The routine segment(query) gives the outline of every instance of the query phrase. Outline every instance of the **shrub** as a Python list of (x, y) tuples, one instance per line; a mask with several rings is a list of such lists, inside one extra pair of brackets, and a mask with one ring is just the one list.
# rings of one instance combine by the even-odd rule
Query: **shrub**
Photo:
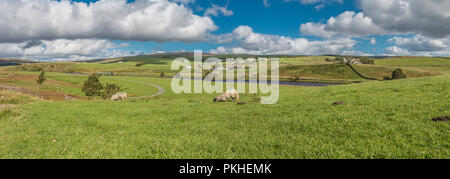
[(26, 65), (22, 65), (22, 70), (27, 71), (43, 71), (44, 69), (44, 67), (42, 65), (38, 64), (24, 64)]
[(344, 61), (344, 58), (342, 57), (337, 57), (336, 56), (335, 61), (342, 62)]
[(392, 77), (391, 79), (393, 80), (400, 79), (405, 79), (407, 78), (406, 74), (404, 74), (402, 70), (399, 68), (397, 69), (394, 71), (393, 70)]
[(146, 64), (146, 62), (141, 62), (139, 63), (138, 63), (134, 66), (138, 67), (142, 66)]
[(64, 68), (63, 72), (70, 73), (76, 72), (75, 71), (73, 68), (69, 67), (65, 68)]
[(99, 76), (97, 74), (93, 74), (88, 77), (88, 78), (84, 83), (82, 89), (82, 93), (83, 91), (86, 95), (87, 96), (100, 96), (102, 95), (103, 85), (99, 80)]
[(114, 95), (118, 93), (120, 90), (120, 86), (119, 86), (115, 84), (106, 84), (104, 88), (104, 91), (102, 97), (105, 99), (110, 98)]
[(383, 80), (388, 81), (386, 80), (391, 80), (391, 77), (387, 76), (385, 76), (384, 75)]
[(292, 75), (290, 78), (290, 79), (292, 82), (296, 82), (300, 80), (300, 76), (298, 75)]
[(363, 64), (370, 64), (374, 65), (375, 64), (375, 60), (365, 57), (364, 57), (360, 59), (360, 62)]
[(160, 74), (160, 77), (164, 77), (165, 75), (164, 71), (163, 73), (162, 71)]

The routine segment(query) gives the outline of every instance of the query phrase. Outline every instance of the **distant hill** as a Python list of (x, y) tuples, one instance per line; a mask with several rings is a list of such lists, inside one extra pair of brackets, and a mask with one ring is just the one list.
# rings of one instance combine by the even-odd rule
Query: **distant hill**
[(4, 58), (0, 58), (0, 66), (10, 66), (26, 64), (31, 63), (37, 63), (34, 61), (22, 59), (18, 59)]
[[(166, 61), (171, 60), (182, 57), (192, 61), (194, 60), (194, 53), (192, 52), (174, 52), (172, 53), (161, 53), (148, 55), (144, 55), (125, 57), (124, 56), (122, 60), (126, 62), (144, 62), (152, 64), (166, 63)], [(283, 58), (296, 57), (300, 57), (300, 55), (260, 55), (238, 54), (217, 54), (203, 53), (203, 60), (205, 60), (210, 57), (215, 57), (220, 59), (233, 58), (254, 58), (260, 57), (265, 58)]]

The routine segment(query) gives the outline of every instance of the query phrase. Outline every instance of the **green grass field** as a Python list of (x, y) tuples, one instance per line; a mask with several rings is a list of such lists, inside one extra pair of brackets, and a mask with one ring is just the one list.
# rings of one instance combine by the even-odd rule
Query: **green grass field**
[[(250, 102), (255, 96), (245, 95), (242, 100), (249, 103), (241, 106), (231, 103), (218, 104), (212, 103), (213, 94), (185, 94), (177, 95), (170, 92), (154, 99), (138, 100), (131, 100), (123, 102), (95, 101), (59, 102), (35, 102), (21, 106), (20, 112), (0, 121), (1, 125), (0, 158), (450, 158), (449, 124), (432, 122), (431, 118), (450, 113), (450, 107), (447, 101), (450, 97), (450, 76), (435, 77), (318, 88), (282, 86), (280, 103), (273, 105), (262, 105)], [(155, 83), (169, 89), (169, 79), (127, 78), (132, 80)], [(343, 101), (345, 105), (337, 106), (330, 105), (336, 101)]]
[[(144, 83), (156, 84), (166, 89), (166, 93), (152, 98), (113, 102), (96, 98), (89, 100), (67, 101), (53, 101), (41, 100), (25, 94), (4, 91), (0, 91), (1, 105), (8, 108), (2, 109), (0, 115), (0, 158), (134, 158), (195, 159), (199, 158), (224, 159), (249, 158), (253, 159), (264, 158), (283, 159), (324, 158), (450, 158), (450, 126), (448, 122), (433, 122), (431, 118), (450, 115), (450, 75), (446, 74), (446, 61), (439, 61), (432, 65), (422, 65), (422, 60), (429, 61), (429, 58), (398, 63), (397, 59), (381, 59), (376, 61), (376, 65), (359, 65), (355, 67), (362, 73), (381, 78), (400, 66), (411, 78), (401, 80), (368, 82), (360, 79), (343, 65), (324, 63), (323, 57), (305, 58), (298, 61), (292, 58), (282, 60), (282, 62), (293, 61), (282, 65), (281, 75), (299, 74), (305, 78), (329, 80), (357, 80), (365, 83), (323, 87), (281, 86), (279, 103), (272, 105), (262, 105), (254, 99), (267, 95), (261, 94), (241, 94), (241, 101), (244, 105), (233, 103), (213, 103), (213, 98), (219, 94), (173, 94), (170, 85), (171, 79), (161, 78), (117, 76), (113, 77), (101, 77), (102, 83), (115, 83), (121, 86), (122, 90), (134, 96), (143, 96), (157, 93), (158, 89)], [(49, 92), (55, 91), (85, 97), (80, 88), (87, 76), (52, 72), (47, 72), (48, 80), (40, 89)], [(31, 89), (36, 89), (35, 78), (40, 72), (23, 71), (16, 67), (8, 67), (0, 69), (0, 83)], [(65, 63), (62, 68), (83, 69), (87, 71), (127, 70), (133, 68), (135, 62), (119, 63)], [(168, 64), (149, 64), (142, 67), (150, 69), (166, 68)], [(343, 105), (331, 105), (342, 100)]]

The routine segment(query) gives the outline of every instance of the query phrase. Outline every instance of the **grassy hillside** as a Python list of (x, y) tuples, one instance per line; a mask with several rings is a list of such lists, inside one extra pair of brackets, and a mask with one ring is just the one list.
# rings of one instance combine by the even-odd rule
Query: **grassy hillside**
[[(432, 122), (431, 118), (444, 115), (450, 115), (450, 76), (443, 76), (412, 79), (317, 88), (282, 86), (279, 103), (274, 105), (262, 105), (252, 100), (260, 95), (243, 95), (244, 106), (233, 103), (211, 103), (216, 94), (174, 94), (170, 91), (156, 98), (121, 102), (96, 101), (54, 102), (35, 102), (20, 106), (22, 112), (14, 116), (0, 120), (0, 158), (446, 158), (450, 158), (449, 124), (445, 122)], [(158, 84), (170, 90), (170, 79), (114, 77), (117, 81), (124, 79)], [(343, 105), (333, 106), (335, 101), (342, 101)]]
[[(48, 72), (71, 72), (86, 73), (109, 72), (122, 75), (136, 75), (158, 77), (163, 73), (165, 77), (173, 77), (177, 72), (171, 70), (171, 61), (177, 57), (190, 57), (191, 53), (172, 54), (163, 54), (120, 58), (116, 59), (97, 60), (86, 62), (43, 63), (35, 64), (26, 64), (13, 67), (9, 67), (9, 70), (34, 72), (44, 70)], [(357, 75), (349, 68), (341, 64), (335, 64), (324, 60), (327, 58), (334, 58), (330, 56), (279, 56), (281, 69), (280, 70), (281, 80), (288, 81), (294, 76), (298, 76), (301, 80), (314, 81), (337, 81), (341, 82), (366, 81)], [(392, 72), (397, 68), (402, 68), (408, 77), (420, 77), (450, 74), (450, 60), (443, 58), (406, 57), (404, 58), (393, 58), (379, 59), (375, 60), (375, 65), (353, 65), (361, 74), (371, 78), (382, 79), (387, 76), (390, 76)], [(219, 58), (235, 57), (239, 55), (218, 55)], [(211, 54), (206, 54), (206, 58)]]

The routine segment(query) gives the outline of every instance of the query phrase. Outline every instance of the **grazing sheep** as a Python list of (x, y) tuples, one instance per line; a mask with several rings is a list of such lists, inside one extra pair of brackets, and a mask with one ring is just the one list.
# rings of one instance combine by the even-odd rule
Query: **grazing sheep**
[(111, 101), (123, 100), (123, 101), (127, 99), (128, 95), (127, 97), (127, 93), (121, 92), (117, 94), (116, 94), (111, 97)]
[(214, 99), (214, 102), (227, 102), (231, 99), (234, 103), (234, 101), (239, 101), (239, 94), (237, 90), (231, 89), (233, 90), (228, 90), (228, 91), (218, 96)]

